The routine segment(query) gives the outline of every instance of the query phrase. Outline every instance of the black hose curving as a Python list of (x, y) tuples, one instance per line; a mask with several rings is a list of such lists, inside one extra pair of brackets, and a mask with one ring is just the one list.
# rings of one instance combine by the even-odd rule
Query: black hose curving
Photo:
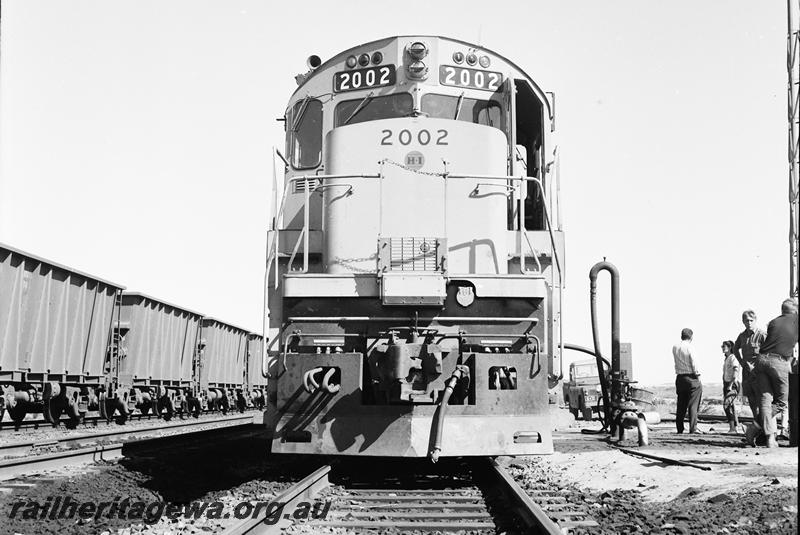
[[(619, 311), (619, 295), (618, 291), (619, 271), (614, 265), (605, 261), (599, 262), (592, 267), (589, 274), (590, 286), (591, 325), (598, 370), (602, 372), (602, 361), (608, 362), (602, 356), (600, 345), (599, 330), (597, 324), (597, 306), (596, 302), (597, 284), (597, 276), (602, 269), (609, 272), (611, 276), (611, 306), (612, 342), (611, 375), (609, 379), (613, 380), (614, 373), (620, 371), (615, 369), (619, 364), (620, 340)], [(611, 428), (611, 407), (608, 381), (602, 378), (601, 383), (604, 411), (603, 429)]]
[(433, 435), (433, 446), (429, 454), (432, 462), (437, 463), (441, 450), (441, 446), (443, 430), (443, 425), (449, 400), (458, 382), (462, 377), (469, 376), (468, 368), (464, 366), (458, 365), (451, 376), (446, 383), (446, 387), (437, 408), (434, 425), (432, 429)]

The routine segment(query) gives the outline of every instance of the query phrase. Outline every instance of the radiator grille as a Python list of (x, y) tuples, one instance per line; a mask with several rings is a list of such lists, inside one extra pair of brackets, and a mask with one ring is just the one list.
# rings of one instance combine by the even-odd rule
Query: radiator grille
[(442, 240), (432, 237), (394, 237), (381, 240), (381, 250), (382, 268), (389, 271), (421, 271), (434, 272), (443, 270), (443, 253)]

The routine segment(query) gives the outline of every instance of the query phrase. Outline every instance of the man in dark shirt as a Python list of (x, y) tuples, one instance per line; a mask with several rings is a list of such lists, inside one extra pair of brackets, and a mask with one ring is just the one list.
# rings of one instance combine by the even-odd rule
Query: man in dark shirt
[(761, 345), (766, 337), (766, 333), (756, 325), (756, 313), (751, 310), (745, 310), (742, 314), (742, 322), (745, 328), (738, 336), (734, 342), (733, 353), (739, 361), (742, 371), (742, 394), (746, 397), (755, 422), (759, 422), (758, 417), (761, 398), (758, 388), (758, 380), (754, 371), (756, 359)]
[(788, 378), (790, 370), (790, 362), (793, 357), (794, 348), (798, 340), (798, 311), (797, 302), (793, 299), (787, 299), (782, 304), (782, 315), (774, 319), (768, 324), (766, 340), (762, 343), (756, 363), (756, 372), (761, 393), (760, 426), (767, 439), (767, 447), (778, 447), (775, 436), (776, 426), (774, 416), (781, 413), (787, 407), (788, 385)]

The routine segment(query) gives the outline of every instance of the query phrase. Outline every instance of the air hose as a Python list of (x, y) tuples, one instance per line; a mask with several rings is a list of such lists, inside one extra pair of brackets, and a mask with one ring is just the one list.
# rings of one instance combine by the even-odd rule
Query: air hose
[(438, 460), (440, 455), (443, 429), (443, 425), (449, 400), (458, 382), (462, 379), (469, 380), (469, 367), (462, 365), (458, 365), (449, 379), (447, 380), (444, 392), (438, 405), (432, 428), (432, 438), (433, 446), (429, 454), (431, 461), (435, 464)]

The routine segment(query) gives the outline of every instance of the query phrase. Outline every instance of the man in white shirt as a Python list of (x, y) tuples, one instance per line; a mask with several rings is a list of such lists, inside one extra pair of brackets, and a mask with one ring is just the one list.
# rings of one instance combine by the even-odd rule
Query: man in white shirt
[(697, 422), (702, 392), (702, 385), (699, 378), (700, 374), (696, 365), (691, 344), (694, 332), (688, 328), (684, 328), (681, 332), (681, 342), (673, 346), (672, 350), (674, 361), (676, 377), (677, 406), (676, 413), (676, 425), (678, 434), (682, 434), (684, 430), (684, 420), (688, 408), (689, 418), (689, 434), (698, 433)]

